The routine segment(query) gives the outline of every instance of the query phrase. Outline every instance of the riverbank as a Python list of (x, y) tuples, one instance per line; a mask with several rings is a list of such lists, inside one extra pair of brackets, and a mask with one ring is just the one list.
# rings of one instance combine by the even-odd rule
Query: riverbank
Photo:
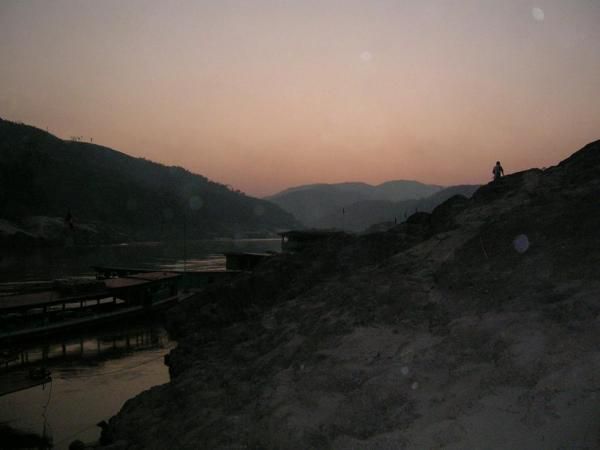
[(245, 275), (227, 286), (204, 291), (196, 301), (181, 305), (170, 314), (169, 329), (177, 335), (179, 346), (168, 355), (171, 382), (153, 389), (127, 402), (119, 414), (111, 419), (105, 438), (114, 442), (106, 448), (251, 448), (326, 449), (517, 448), (524, 449), (595, 448), (599, 447), (600, 343), (600, 211), (596, 203), (600, 185), (600, 143), (592, 144), (554, 168), (517, 173), (480, 188), (470, 200), (455, 196), (429, 214), (419, 213), (390, 231), (361, 237), (344, 237), (294, 255), (273, 256), (252, 275)]

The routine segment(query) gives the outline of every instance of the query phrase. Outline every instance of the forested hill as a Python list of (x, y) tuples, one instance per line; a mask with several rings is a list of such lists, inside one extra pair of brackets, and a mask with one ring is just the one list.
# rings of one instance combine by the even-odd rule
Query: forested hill
[(5, 239), (10, 233), (45, 239), (43, 228), (55, 228), (70, 211), (73, 218), (74, 231), (89, 235), (86, 240), (178, 239), (185, 221), (189, 237), (244, 236), (271, 232), (296, 226), (295, 218), (274, 204), (248, 196), (179, 167), (169, 167), (140, 158), (135, 158), (109, 148), (87, 143), (63, 140), (37, 128), (0, 119), (0, 221)]

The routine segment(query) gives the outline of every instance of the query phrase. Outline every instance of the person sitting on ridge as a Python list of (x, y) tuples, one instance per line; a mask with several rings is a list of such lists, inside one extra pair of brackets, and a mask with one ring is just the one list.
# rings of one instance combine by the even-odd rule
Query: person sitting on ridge
[(504, 176), (504, 171), (499, 161), (497, 161), (492, 171), (494, 178), (494, 182), (503, 176)]

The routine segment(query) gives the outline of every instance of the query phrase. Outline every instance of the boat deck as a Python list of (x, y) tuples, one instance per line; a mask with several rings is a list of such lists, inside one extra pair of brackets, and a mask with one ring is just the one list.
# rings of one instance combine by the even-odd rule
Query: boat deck
[(169, 307), (182, 301), (186, 300), (195, 295), (195, 292), (184, 294), (180, 294), (153, 302), (150, 306), (146, 305), (122, 306), (115, 311), (92, 314), (77, 318), (62, 320), (54, 323), (50, 323), (40, 326), (31, 326), (8, 332), (0, 333), (0, 343), (7, 342), (12, 342), (27, 338), (48, 335), (64, 331), (118, 319), (121, 319), (145, 313), (149, 311), (154, 311)]
[(28, 309), (48, 307), (62, 304), (79, 302), (89, 300), (95, 300), (105, 298), (111, 295), (108, 289), (92, 293), (88, 293), (77, 296), (70, 296), (66, 297), (61, 295), (58, 291), (53, 290), (20, 294), (9, 295), (0, 297), (0, 313), (20, 311)]
[(49, 290), (0, 296), (0, 314), (12, 312), (23, 312), (35, 308), (47, 308), (58, 305), (65, 305), (71, 303), (79, 303), (82, 307), (86, 301), (93, 300), (98, 300), (118, 296), (124, 289), (141, 288), (151, 284), (166, 282), (175, 282), (180, 275), (167, 272), (147, 272), (147, 273), (131, 275), (119, 278), (111, 278), (103, 280), (104, 288), (91, 292), (86, 292), (79, 295), (63, 296), (58, 290)]

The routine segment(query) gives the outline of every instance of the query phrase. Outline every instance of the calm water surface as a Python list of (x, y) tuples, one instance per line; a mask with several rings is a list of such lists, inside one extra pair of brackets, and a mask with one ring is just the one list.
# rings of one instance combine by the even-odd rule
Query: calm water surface
[[(0, 366), (0, 387), (27, 376), (29, 368), (44, 366), (52, 371), (52, 383), (34, 387), (0, 397), (0, 423), (7, 423), (14, 428), (52, 437), (55, 449), (66, 449), (73, 440), (94, 441), (100, 436), (100, 429), (95, 424), (116, 414), (127, 400), (149, 388), (169, 381), (168, 369), (164, 364), (164, 355), (175, 346), (158, 320), (114, 324), (101, 330), (19, 348), (2, 349), (17, 358)], [(280, 239), (256, 240), (221, 240), (188, 242), (184, 249), (182, 243), (145, 243), (91, 247), (70, 247), (46, 249), (32, 249), (0, 255), (0, 283), (54, 279), (66, 277), (94, 277), (92, 265), (102, 265), (165, 269), (185, 269), (190, 270), (224, 266), (223, 252), (236, 251), (255, 252), (280, 251)]]
[(116, 414), (128, 399), (153, 386), (169, 382), (168, 368), (164, 364), (164, 355), (175, 346), (162, 326), (156, 322), (145, 321), (132, 324), (114, 324), (109, 328), (96, 332), (22, 347), (15, 355), (16, 359), (0, 368), (0, 386), (26, 377), (30, 367), (46, 367), (52, 372), (52, 381), (44, 386), (37, 386), (0, 397), (0, 423), (6, 423), (19, 430), (50, 436), (56, 449), (66, 449), (72, 440), (94, 441), (100, 437), (100, 428), (95, 424)]
[(180, 242), (171, 242), (139, 243), (99, 246), (79, 246), (36, 249), (28, 249), (0, 253), (0, 283), (19, 281), (30, 281), (72, 277), (94, 277), (94, 272), (90, 266), (98, 265), (141, 268), (171, 269), (184, 270), (205, 269), (211, 267), (224, 267), (225, 261), (223, 252), (252, 252), (281, 251), (280, 239), (247, 239), (245, 240), (208, 240), (188, 241), (185, 246)]

